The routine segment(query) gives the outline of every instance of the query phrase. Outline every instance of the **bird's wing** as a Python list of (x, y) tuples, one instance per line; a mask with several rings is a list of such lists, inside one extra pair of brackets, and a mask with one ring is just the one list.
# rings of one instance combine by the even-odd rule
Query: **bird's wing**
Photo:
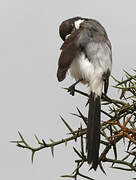
[(79, 30), (75, 30), (64, 42), (61, 47), (62, 52), (61, 52), (58, 63), (58, 68), (57, 75), (58, 81), (63, 81), (65, 79), (66, 75), (67, 72), (74, 59), (77, 55), (79, 53), (79, 49), (76, 43), (79, 36), (80, 32)]
[(80, 28), (76, 30), (65, 40), (60, 49), (62, 50), (58, 63), (58, 68), (57, 75), (58, 81), (63, 81), (65, 79), (66, 75), (67, 72), (70, 66), (75, 58), (80, 52), (84, 52), (85, 54), (85, 48), (88, 43), (91, 39), (91, 34), (89, 30), (81, 27), (82, 28)]

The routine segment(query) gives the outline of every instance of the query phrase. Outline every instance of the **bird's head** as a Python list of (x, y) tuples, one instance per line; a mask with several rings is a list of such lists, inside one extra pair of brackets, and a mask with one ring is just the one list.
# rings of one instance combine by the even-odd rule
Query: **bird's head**
[(79, 29), (80, 25), (84, 20), (84, 18), (78, 17), (73, 17), (75, 18), (71, 18), (62, 22), (59, 28), (59, 32), (60, 36), (64, 42), (65, 38), (66, 40), (66, 36), (71, 34), (75, 29)]

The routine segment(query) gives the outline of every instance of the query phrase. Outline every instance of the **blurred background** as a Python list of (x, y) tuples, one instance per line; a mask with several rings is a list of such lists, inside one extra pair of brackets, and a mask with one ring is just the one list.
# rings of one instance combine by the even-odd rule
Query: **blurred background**
[[(18, 133), (18, 129), (32, 146), (37, 146), (34, 136), (35, 133), (39, 138), (49, 142), (49, 138), (56, 140), (63, 137), (67, 132), (66, 128), (59, 117), (60, 113), (74, 128), (80, 124), (80, 120), (72, 117), (70, 114), (71, 112), (75, 113), (77, 105), (82, 112), (87, 114), (87, 109), (85, 106), (87, 99), (77, 95), (73, 97), (64, 91), (61, 87), (68, 87), (73, 81), (69, 76), (63, 83), (58, 83), (56, 77), (57, 65), (60, 52), (60, 47), (62, 43), (58, 33), (59, 26), (63, 20), (76, 16), (80, 16), (97, 19), (105, 27), (112, 44), (113, 50), (113, 66), (112, 75), (121, 80), (124, 75), (122, 68), (130, 72), (135, 67), (136, 51), (136, 39), (135, 35), (136, 29), (136, 20), (135, 22), (136, 13), (135, 9), (136, 5), (136, 1), (120, 0), (121, 1), (107, 0), (100, 1), (98, 0), (88, 0), (84, 1), (80, 0), (71, 0), (67, 1), (61, 0), (57, 1), (49, 0), (1, 0), (0, 3), (0, 118), (1, 122), (0, 129), (1, 145), (0, 152), (0, 170), (1, 168), (0, 178), (5, 180), (12, 179), (16, 180), (31, 179), (35, 180), (40, 179), (51, 179), (56, 180), (61, 179), (60, 175), (72, 173), (74, 166), (74, 160), (77, 158), (72, 149), (74, 142), (68, 143), (68, 148), (60, 145), (55, 148), (55, 158), (52, 158), (50, 149), (43, 149), (35, 155), (34, 164), (31, 163), (31, 154), (28, 150), (20, 149), (13, 144), (9, 143), (10, 140), (19, 140)], [(99, 180), (105, 180), (118, 178), (126, 180), (130, 179), (135, 176), (133, 173), (107, 168), (111, 165), (107, 163), (106, 167), (107, 177), (100, 170), (90, 173), (93, 178)], [(118, 97), (118, 91), (112, 88), (114, 81), (110, 79), (110, 85), (108, 95), (114, 97)], [(83, 171), (88, 173), (88, 165)], [(84, 88), (79, 85), (78, 88)], [(83, 89), (87, 92), (87, 88)]]

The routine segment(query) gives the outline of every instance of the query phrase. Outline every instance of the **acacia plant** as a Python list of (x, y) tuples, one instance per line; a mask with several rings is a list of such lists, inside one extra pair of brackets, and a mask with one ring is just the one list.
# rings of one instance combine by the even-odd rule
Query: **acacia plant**
[[(102, 171), (102, 172), (106, 174), (106, 170), (102, 167), (105, 162), (110, 162), (110, 167), (126, 171), (132, 171), (136, 172), (136, 74), (136, 70), (133, 70), (133, 74), (129, 74), (129, 73), (125, 71), (125, 77), (121, 81), (116, 79), (112, 77), (114, 80), (116, 85), (113, 88), (119, 89), (119, 95), (120, 95), (118, 99), (113, 99), (107, 96), (102, 95), (102, 108), (101, 113), (104, 114), (101, 123), (101, 149), (99, 159), (99, 167)], [(74, 116), (78, 117), (82, 122), (80, 126), (75, 129), (73, 129), (63, 117), (60, 117), (64, 123), (68, 130), (68, 138), (63, 138), (57, 141), (50, 139), (50, 142), (46, 142), (44, 139), (40, 140), (35, 134), (35, 138), (37, 142), (37, 147), (33, 147), (29, 144), (27, 142), (24, 138), (20, 132), (18, 132), (20, 139), (16, 141), (10, 141), (16, 144), (20, 148), (24, 148), (30, 150), (32, 153), (31, 159), (33, 163), (35, 153), (43, 149), (50, 148), (53, 156), (54, 156), (54, 148), (57, 148), (57, 145), (62, 144), (66, 145), (70, 141), (74, 141), (79, 143), (79, 148), (77, 149), (73, 146), (73, 153), (76, 153), (77, 157), (78, 157), (75, 162), (76, 167), (70, 175), (63, 175), (62, 177), (66, 177), (72, 178), (76, 180), (79, 175), (84, 179), (93, 179), (90, 177), (85, 175), (81, 173), (83, 165), (88, 162), (86, 162), (86, 152), (85, 148), (86, 144), (86, 135), (87, 127), (86, 129), (87, 121), (87, 115), (84, 115), (77, 107), (77, 113), (72, 114), (74, 119)], [(82, 96), (86, 96), (88, 99), (89, 95), (88, 94), (79, 90), (75, 89), (75, 93), (79, 93)], [(125, 150), (120, 158), (118, 151), (121, 146), (125, 146)], [(92, 170), (90, 165), (90, 176)], [(104, 106), (108, 107), (106, 111)], [(67, 90), (69, 88), (64, 88)]]

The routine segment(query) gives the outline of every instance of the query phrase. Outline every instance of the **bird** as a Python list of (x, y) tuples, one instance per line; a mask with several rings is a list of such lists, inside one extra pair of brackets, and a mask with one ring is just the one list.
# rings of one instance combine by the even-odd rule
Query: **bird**
[(87, 131), (86, 140), (86, 149), (87, 155), (86, 159), (89, 165), (95, 170), (96, 170), (99, 164), (100, 135), (101, 107), (101, 101), (102, 95), (106, 95), (108, 90), (109, 82), (109, 78), (111, 73), (112, 67), (112, 46), (105, 29), (97, 20), (88, 18), (83, 18), (78, 16), (66, 20), (61, 23), (59, 27), (59, 34), (63, 42), (59, 59), (58, 61), (57, 78), (59, 82), (63, 81), (66, 77), (68, 71), (76, 81), (76, 82), (68, 88), (71, 95), (74, 95), (74, 92), (76, 84), (81, 83), (88, 86), (89, 92), (89, 97), (88, 102), (89, 106), (88, 115)]

